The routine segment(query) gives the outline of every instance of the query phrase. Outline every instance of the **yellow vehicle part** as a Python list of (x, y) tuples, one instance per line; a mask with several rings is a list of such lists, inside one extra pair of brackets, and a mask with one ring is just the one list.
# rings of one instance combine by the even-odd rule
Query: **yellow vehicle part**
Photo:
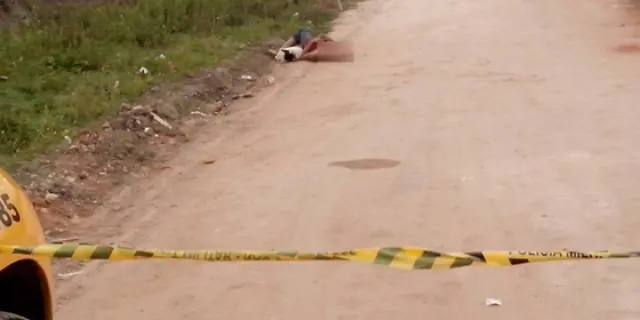
[[(55, 305), (54, 284), (50, 257), (34, 257), (15, 255), (0, 255), (0, 312), (8, 312), (17, 314), (30, 320), (51, 320), (53, 316), (53, 307)], [(21, 187), (4, 170), (0, 169), (0, 245), (44, 245), (46, 241), (41, 224), (31, 201)]]

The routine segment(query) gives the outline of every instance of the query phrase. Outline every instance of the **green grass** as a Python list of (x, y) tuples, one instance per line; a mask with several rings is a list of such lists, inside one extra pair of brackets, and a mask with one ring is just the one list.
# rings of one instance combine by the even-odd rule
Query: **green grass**
[[(146, 89), (158, 83), (180, 79), (190, 72), (216, 65), (238, 53), (240, 48), (275, 36), (286, 38), (298, 28), (312, 22), (316, 29), (325, 28), (334, 14), (317, 6), (318, 0), (126, 0), (126, 4), (95, 6), (43, 6), (35, 8), (33, 16), (23, 24), (0, 31), (0, 76), (6, 76), (9, 80), (0, 81), (0, 166), (10, 168), (43, 152), (51, 145), (60, 142), (65, 135), (72, 135), (78, 129), (115, 112), (122, 102), (134, 100)], [(142, 65), (151, 72), (147, 78), (136, 74)]]

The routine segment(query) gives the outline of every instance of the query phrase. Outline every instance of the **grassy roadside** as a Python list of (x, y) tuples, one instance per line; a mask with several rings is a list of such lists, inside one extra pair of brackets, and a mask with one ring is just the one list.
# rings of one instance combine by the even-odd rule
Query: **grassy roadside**
[[(47, 147), (60, 141), (67, 135), (71, 136), (79, 129), (116, 111), (122, 102), (133, 100), (147, 89), (158, 83), (180, 79), (197, 70), (217, 65), (236, 54), (242, 48), (274, 36), (286, 37), (299, 27), (312, 24), (316, 30), (326, 29), (336, 12), (323, 8), (317, 0), (127, 0), (118, 5), (108, 4), (97, 7), (64, 5), (33, 7), (33, 15), (24, 24), (0, 31), (0, 153), (0, 166), (11, 169), (20, 163), (46, 151)], [(142, 66), (150, 72), (146, 75), (138, 74)]]

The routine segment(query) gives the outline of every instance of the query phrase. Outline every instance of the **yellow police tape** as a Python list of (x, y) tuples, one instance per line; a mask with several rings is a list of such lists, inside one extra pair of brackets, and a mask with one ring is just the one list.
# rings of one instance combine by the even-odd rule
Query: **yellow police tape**
[(640, 257), (640, 252), (611, 252), (605, 251), (589, 252), (567, 251), (544, 252), (534, 251), (489, 251), (444, 253), (417, 248), (391, 247), (363, 249), (324, 253), (240, 251), (176, 250), (142, 250), (111, 246), (76, 244), (47, 244), (33, 247), (0, 245), (0, 254), (7, 254), (37, 256), (57, 258), (69, 258), (82, 261), (93, 260), (107, 260), (116, 261), (150, 259), (164, 259), (218, 262), (264, 261), (347, 261), (388, 266), (393, 268), (413, 270), (432, 269), (450, 269), (469, 266), (512, 266), (521, 264), (543, 262), (577, 260), (635, 258)]

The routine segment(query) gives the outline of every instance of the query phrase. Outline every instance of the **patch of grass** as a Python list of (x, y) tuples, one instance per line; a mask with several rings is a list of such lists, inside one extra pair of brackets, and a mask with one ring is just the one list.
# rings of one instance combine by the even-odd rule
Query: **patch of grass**
[[(336, 12), (321, 8), (318, 0), (122, 0), (98, 6), (48, 5), (35, 7), (30, 18), (23, 23), (0, 31), (0, 76), (6, 77), (0, 80), (0, 165), (6, 168), (43, 152), (52, 144), (57, 143), (66, 135), (72, 135), (78, 129), (115, 112), (122, 102), (134, 100), (145, 90), (158, 83), (178, 79), (193, 71), (214, 66), (238, 53), (239, 48), (276, 36), (286, 38), (299, 27), (313, 25), (315, 30), (324, 31)], [(142, 66), (149, 70), (148, 77), (136, 74)]]

